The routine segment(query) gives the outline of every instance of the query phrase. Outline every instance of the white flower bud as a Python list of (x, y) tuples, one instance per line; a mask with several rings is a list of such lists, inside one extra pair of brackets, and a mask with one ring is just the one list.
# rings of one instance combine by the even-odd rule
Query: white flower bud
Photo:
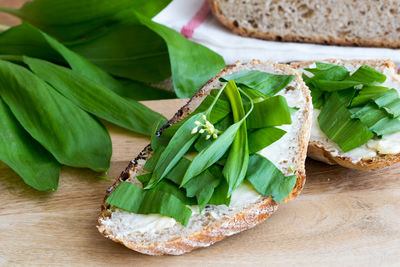
[(198, 129), (198, 127), (197, 127), (193, 128), (193, 130), (191, 132), (191, 134), (193, 134), (197, 133)]
[(198, 121), (195, 121), (195, 124), (199, 126), (200, 125), (202, 124)]
[(211, 137), (211, 135), (207, 135), (205, 139), (205, 140), (209, 140)]
[(215, 133), (213, 135), (214, 140), (215, 139), (219, 136)]
[(199, 132), (200, 134), (204, 133), (204, 129), (200, 129)]

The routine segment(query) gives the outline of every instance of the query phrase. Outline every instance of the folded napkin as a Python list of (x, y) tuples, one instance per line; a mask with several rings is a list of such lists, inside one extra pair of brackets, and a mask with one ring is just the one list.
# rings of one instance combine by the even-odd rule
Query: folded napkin
[(181, 33), (190, 39), (205, 46), (218, 53), (223, 57), (228, 65), (233, 63), (238, 60), (245, 62), (254, 59), (267, 60), (277, 62), (285, 62), (311, 60), (319, 60), (329, 58), (356, 59), (390, 59), (400, 66), (400, 49), (375, 48), (355, 47), (333, 46), (301, 43), (268, 41), (244, 37), (233, 34), (233, 33), (212, 16), (207, 0), (174, 0), (160, 13), (152, 19), (157, 22), (165, 25)]

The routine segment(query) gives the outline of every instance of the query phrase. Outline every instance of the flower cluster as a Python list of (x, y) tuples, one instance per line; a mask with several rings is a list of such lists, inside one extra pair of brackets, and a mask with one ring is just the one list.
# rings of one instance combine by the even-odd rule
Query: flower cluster
[(220, 131), (214, 127), (214, 125), (210, 123), (205, 115), (203, 115), (202, 118), (204, 120), (204, 124), (199, 121), (195, 121), (196, 127), (194, 127), (191, 133), (194, 134), (198, 132), (198, 133), (202, 134), (206, 132), (207, 134), (205, 138), (207, 140), (211, 138), (212, 136), (215, 140), (220, 132)]

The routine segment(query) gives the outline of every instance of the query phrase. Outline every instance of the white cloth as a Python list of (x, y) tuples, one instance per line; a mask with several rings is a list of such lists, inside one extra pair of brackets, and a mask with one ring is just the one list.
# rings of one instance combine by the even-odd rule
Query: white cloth
[[(285, 62), (311, 60), (318, 60), (330, 58), (355, 59), (390, 59), (399, 65), (400, 61), (400, 49), (375, 48), (355, 47), (333, 46), (301, 43), (268, 41), (238, 36), (234, 34), (210, 14), (204, 22), (195, 30), (191, 40), (201, 44), (220, 54), (228, 65), (233, 63), (238, 60), (246, 62), (252, 59), (268, 60), (276, 62)], [(153, 20), (180, 32), (183, 26), (187, 24), (203, 4), (203, 0), (174, 0), (161, 12), (156, 16)]]

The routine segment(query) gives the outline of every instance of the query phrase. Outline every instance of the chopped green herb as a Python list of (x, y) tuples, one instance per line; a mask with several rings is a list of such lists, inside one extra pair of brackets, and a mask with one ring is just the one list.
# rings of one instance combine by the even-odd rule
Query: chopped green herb
[(279, 203), (283, 201), (290, 193), (293, 189), (296, 183), (297, 179), (297, 175), (286, 176), (270, 161), (266, 158), (261, 155), (257, 154), (250, 155), (249, 166), (248, 171), (246, 175), (246, 179), (250, 182), (259, 193), (264, 196), (272, 196), (274, 200)]

